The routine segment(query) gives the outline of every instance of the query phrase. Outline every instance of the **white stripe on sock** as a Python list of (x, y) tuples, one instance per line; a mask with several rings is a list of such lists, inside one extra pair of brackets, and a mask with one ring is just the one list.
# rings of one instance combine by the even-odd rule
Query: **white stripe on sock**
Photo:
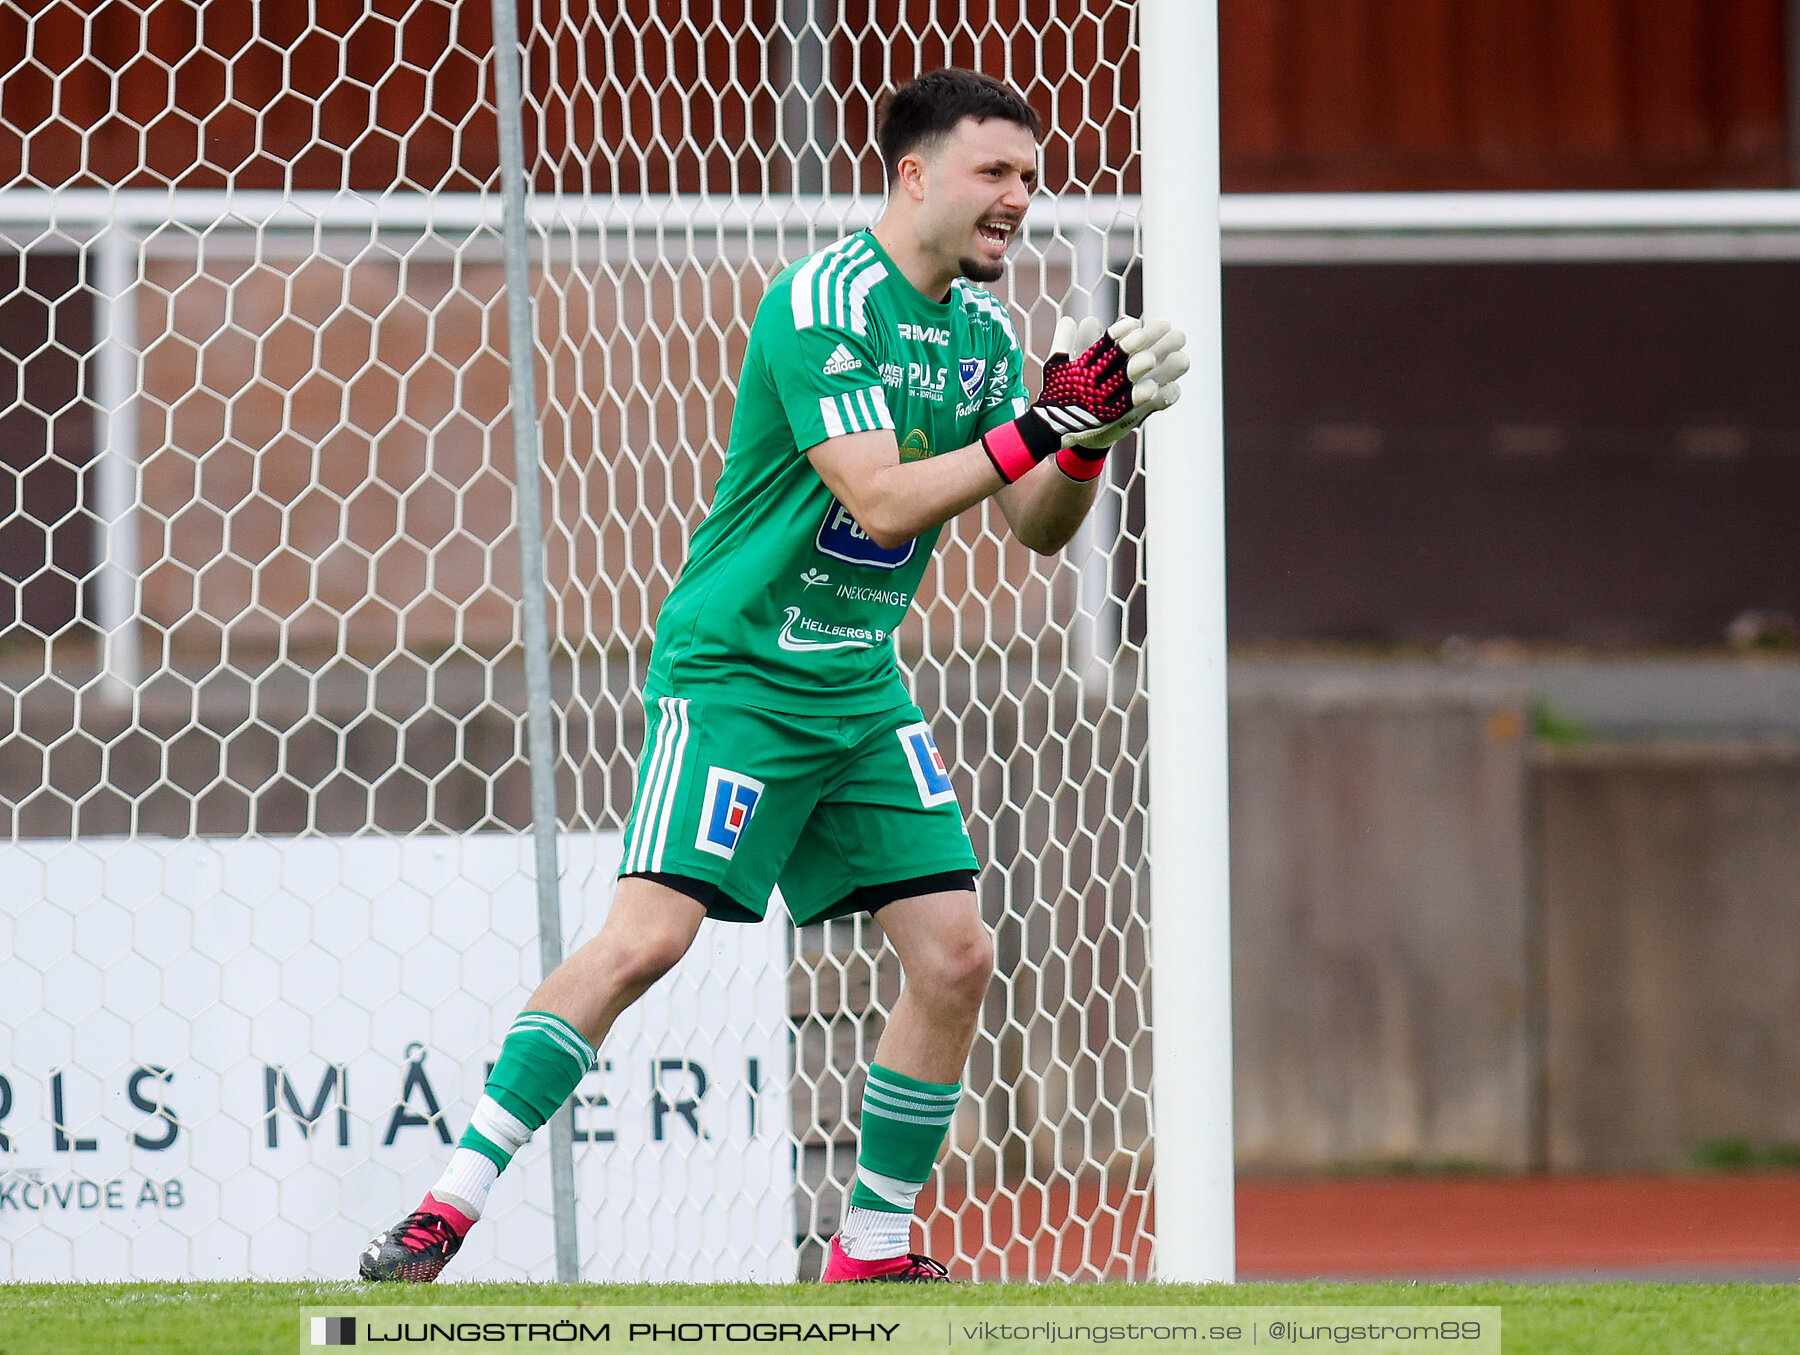
[(947, 1092), (921, 1092), (891, 1082), (872, 1074), (867, 1080), (867, 1089), (887, 1099), (919, 1110), (952, 1109), (960, 1099), (963, 1091), (960, 1085)]
[(875, 1116), (901, 1122), (942, 1128), (948, 1126), (954, 1119), (954, 1108), (923, 1114), (915, 1114), (908, 1110), (897, 1109), (886, 1104), (877, 1096), (865, 1092), (861, 1109), (862, 1116)]
[(534, 1131), (514, 1116), (492, 1097), (483, 1094), (470, 1117), (470, 1126), (495, 1145), (514, 1154), (529, 1141)]
[(594, 1066), (594, 1051), (573, 1028), (555, 1018), (537, 1014), (523, 1015), (514, 1022), (513, 1031), (534, 1030), (542, 1033), (550, 1038), (576, 1061), (584, 1073)]
[(923, 1183), (908, 1182), (875, 1172), (860, 1163), (857, 1168), (857, 1180), (875, 1194), (892, 1205), (910, 1214), (914, 1208)]

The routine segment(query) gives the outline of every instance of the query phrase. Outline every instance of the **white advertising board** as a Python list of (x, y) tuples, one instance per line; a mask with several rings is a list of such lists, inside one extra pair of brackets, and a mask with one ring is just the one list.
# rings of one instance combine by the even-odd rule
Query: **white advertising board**
[[(411, 1209), (449, 1158), (507, 1029), (540, 978), (529, 838), (488, 833), (456, 837), (24, 841), (0, 851), (0, 1279), (349, 1278), (367, 1237)], [(575, 1160), (582, 1278), (590, 1280), (790, 1280), (795, 1273), (794, 1156), (787, 1104), (792, 1065), (786, 1009), (789, 929), (708, 923), (686, 960), (621, 1019), (577, 1093)], [(446, 1279), (553, 1278), (547, 1132), (540, 1132), (506, 1174)], [(616, 833), (563, 839), (565, 949), (592, 935), (606, 915), (621, 843)]]

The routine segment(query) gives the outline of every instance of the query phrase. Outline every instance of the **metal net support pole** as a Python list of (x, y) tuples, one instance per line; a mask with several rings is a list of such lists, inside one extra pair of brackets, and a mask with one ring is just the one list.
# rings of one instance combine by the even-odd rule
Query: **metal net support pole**
[[(563, 961), (557, 842), (559, 819), (556, 800), (539, 439), (534, 367), (536, 347), (531, 308), (523, 150), (521, 56), (514, 0), (492, 0), (496, 102), (504, 215), (503, 236), (512, 429), (514, 442), (516, 524), (521, 560), (522, 630), (526, 677), (528, 754), (541, 965), (546, 976)], [(577, 1283), (580, 1271), (575, 1228), (572, 1109), (566, 1101), (549, 1122), (557, 1281)]]
[(93, 241), (96, 354), (96, 406), (101, 430), (93, 479), (92, 525), (96, 571), (91, 615), (101, 643), (100, 696), (109, 704), (128, 707), (142, 681), (141, 633), (136, 596), (140, 557), (138, 518), (139, 441), (136, 412), (138, 325), (135, 285), (140, 247), (126, 226), (116, 224), (99, 232)]

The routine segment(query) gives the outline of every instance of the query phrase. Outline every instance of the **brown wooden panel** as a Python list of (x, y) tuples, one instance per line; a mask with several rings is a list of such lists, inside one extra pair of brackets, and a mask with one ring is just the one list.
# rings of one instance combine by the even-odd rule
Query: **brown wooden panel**
[(775, 99), (765, 80), (764, 32), (775, 22), (774, 0), (632, 0), (628, 4), (600, 6), (566, 19), (558, 16), (572, 7), (545, 0), (531, 46), (531, 88), (547, 109), (540, 188), (556, 182), (601, 193), (761, 192), (775, 140)]
[(1428, 150), (1451, 142), (1457, 126), (1457, 83), (1453, 68), (1453, 0), (1384, 0), (1373, 8), (1372, 55), (1376, 68), (1372, 88), (1376, 109), (1373, 133), (1399, 150)]
[(1717, 6), (1718, 0), (1660, 0), (1653, 6), (1642, 5), (1627, 8), (1627, 30), (1635, 77), (1628, 86), (1638, 144), (1651, 152), (1672, 153), (1702, 151), (1708, 144), (1711, 132), (1706, 82), (1707, 44), (1713, 33), (1702, 17), (1703, 7)]
[(275, 5), (236, 0), (39, 0), (23, 14), (8, 5), (0, 20), (0, 180), (49, 186), (85, 182), (139, 186), (340, 188), (475, 187), (490, 178), (497, 156), (492, 114), (477, 105), (490, 35), (485, 5), (415, 5), (406, 0), (313, 0), (307, 5)]
[(1464, 76), (1467, 147), (1479, 155), (1504, 160), (1540, 151), (1546, 138), (1545, 43), (1547, 0), (1461, 0), (1460, 59)]
[[(86, 71), (80, 58), (83, 15), (75, 5), (13, 6), (0, 4), (0, 109), (0, 163), (9, 182), (48, 163), (60, 165), (73, 162), (80, 155), (80, 126), (92, 126), (105, 115), (104, 87)], [(63, 117), (54, 116), (60, 99), (67, 111)]]
[(1221, 0), (1223, 152), (1226, 188), (1234, 191), (1458, 189), (1756, 187), (1787, 183), (1784, 0)]
[[(1787, 182), (1783, 0), (1222, 0), (1225, 173), (1231, 189), (1764, 186)], [(468, 188), (490, 181), (496, 157), (492, 116), (480, 103), (489, 35), (484, 5), (411, 5), (408, 0), (314, 0), (307, 6), (216, 0), (29, 0), (0, 10), (0, 173), (6, 182), (265, 187)], [(584, 10), (563, 0), (538, 0), (530, 84), (549, 110), (544, 181), (597, 192), (780, 191), (792, 175), (779, 143), (777, 0), (636, 0)], [(1062, 0), (994, 0), (949, 20), (935, 0), (844, 0), (833, 37), (833, 81), (816, 134), (832, 151), (831, 187), (877, 186), (870, 91), (947, 62), (979, 65), (1023, 87), (1048, 119), (1046, 182), (1135, 188), (1129, 135), (1137, 97), (1129, 5)]]
[[(971, 22), (948, 21), (938, 0), (849, 0), (843, 11), (842, 31), (859, 36), (840, 38), (833, 61), (846, 110), (841, 139), (855, 157), (857, 180), (867, 191), (879, 187), (882, 169), (873, 145), (875, 92), (886, 90), (927, 71), (950, 65), (978, 68), (1007, 81), (1025, 95), (1045, 121), (1044, 182), (1049, 188), (1078, 183), (1100, 193), (1137, 189), (1131, 145), (1131, 117), (1138, 99), (1136, 59), (1130, 49), (1132, 16), (1128, 5), (1078, 0), (994, 0), (971, 15)], [(887, 45), (895, 35), (914, 35), (914, 41)], [(834, 175), (834, 187), (845, 189), (851, 180)], [(1069, 80), (1070, 71), (1083, 72), (1085, 80)], [(1029, 44), (1018, 41), (1021, 33), (1032, 35)]]
[(1268, 154), (1281, 151), (1286, 135), (1285, 61), (1287, 52), (1280, 7), (1265, 0), (1220, 0), (1221, 120), (1232, 128), (1233, 145), (1243, 153)]
[(1290, 7), (1297, 65), (1293, 87), (1307, 91), (1296, 110), (1295, 124), (1296, 140), (1302, 152), (1329, 153), (1359, 148), (1370, 143), (1373, 132), (1370, 119), (1372, 59), (1370, 47), (1370, 7), (1366, 0), (1305, 0)]
[(1618, 154), (1625, 146), (1624, 54), (1621, 49), (1620, 0), (1564, 0), (1551, 8), (1549, 54), (1550, 95), (1561, 115), (1555, 128), (1558, 150), (1592, 154)]
[[(37, 0), (0, 12), (0, 182), (101, 182), (133, 186), (469, 189), (490, 181), (497, 157), (492, 112), (481, 101), (491, 34), (485, 4), (415, 4), (410, 0), (323, 0), (277, 5), (245, 0)], [(633, 0), (589, 7), (562, 0), (539, 0), (528, 20), (529, 86), (543, 114), (543, 185), (610, 193), (781, 191), (793, 177), (778, 135), (782, 43), (771, 38), (780, 0)], [(833, 89), (823, 92), (815, 134), (832, 159), (831, 187), (879, 186), (881, 172), (872, 147), (872, 92), (941, 64), (978, 65), (1024, 88), (1054, 128), (1046, 146), (1048, 179), (1125, 189), (1137, 92), (1130, 4), (1075, 0), (997, 0), (951, 22), (933, 0), (847, 0), (832, 30)]]
[(1768, 51), (1785, 51), (1785, 0), (1757, 0), (1725, 7), (1719, 14), (1719, 40), (1715, 47), (1712, 80), (1719, 93), (1717, 112), (1733, 152), (1750, 155), (1780, 155), (1785, 153), (1783, 130), (1786, 124), (1787, 94), (1783, 67), (1763, 59)]

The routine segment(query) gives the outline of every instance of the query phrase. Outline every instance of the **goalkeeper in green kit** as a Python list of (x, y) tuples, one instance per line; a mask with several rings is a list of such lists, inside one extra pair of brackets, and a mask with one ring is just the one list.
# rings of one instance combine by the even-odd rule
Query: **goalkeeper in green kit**
[(905, 983), (875, 1051), (861, 1108), (857, 1178), (823, 1280), (941, 1280), (945, 1267), (910, 1250), (914, 1206), (949, 1126), (994, 961), (975, 893), (976, 862), (947, 770), (897, 667), (892, 637), (911, 603), (944, 522), (994, 496), (1015, 538), (1041, 554), (1062, 549), (1090, 508), (1109, 447), (1178, 395), (1183, 337), (1162, 321), (1061, 322), (1036, 400), (1024, 386), (1025, 360), (1005, 308), (978, 284), (998, 280), (1036, 184), (1040, 119), (1011, 88), (974, 72), (941, 69), (902, 87), (886, 105), (878, 134), (890, 191), (879, 221), (784, 270), (760, 302), (745, 357), (723, 475), (680, 578), (661, 611), (644, 700), (648, 719), (615, 897), (601, 932), (545, 979), (513, 1025), (449, 1167), (415, 1212), (371, 1241), (359, 1262), (364, 1279), (433, 1281), (481, 1215), (497, 1173), (570, 1096), (617, 1016), (685, 955), (703, 921), (760, 922), (777, 885), (797, 925), (866, 910), (877, 920), (901, 960)]

